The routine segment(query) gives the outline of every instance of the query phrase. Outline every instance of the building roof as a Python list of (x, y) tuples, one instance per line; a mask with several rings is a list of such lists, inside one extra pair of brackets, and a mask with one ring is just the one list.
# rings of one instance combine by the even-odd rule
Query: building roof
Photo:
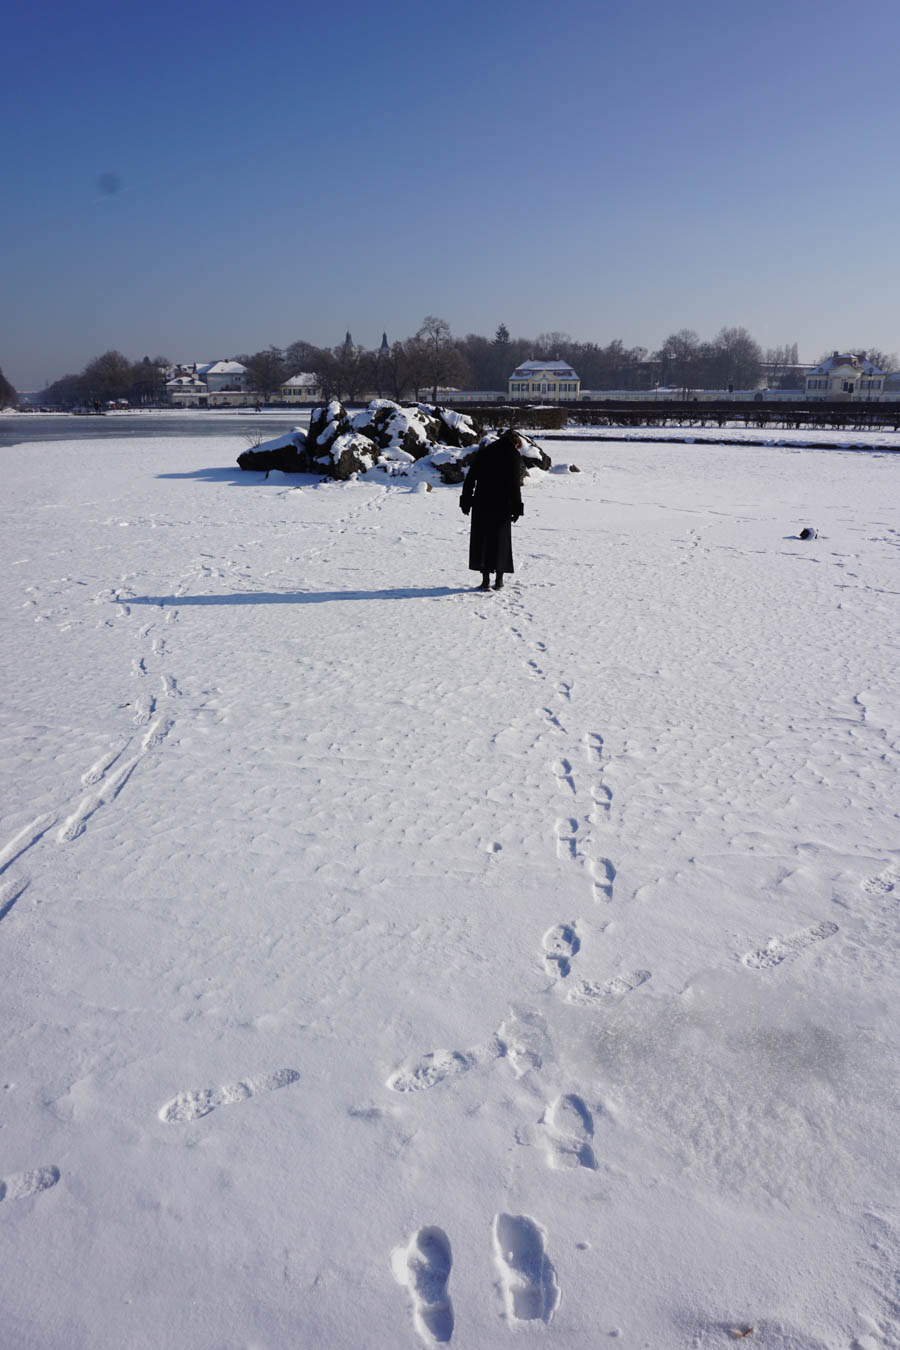
[(319, 377), (312, 373), (304, 372), (300, 372), (291, 377), (283, 382), (282, 387), (318, 387), (320, 383)]
[(832, 355), (819, 365), (806, 372), (811, 376), (827, 374), (840, 367), (849, 366), (860, 374), (873, 375), (880, 375), (885, 373), (866, 358), (865, 353), (840, 353), (835, 351)]
[(545, 371), (560, 377), (578, 379), (577, 374), (568, 363), (561, 361), (539, 361), (532, 360), (521, 363), (510, 378), (527, 378), (539, 372)]
[(235, 361), (218, 361), (211, 364), (197, 367), (198, 374), (234, 375), (246, 373), (246, 367), (240, 363)]

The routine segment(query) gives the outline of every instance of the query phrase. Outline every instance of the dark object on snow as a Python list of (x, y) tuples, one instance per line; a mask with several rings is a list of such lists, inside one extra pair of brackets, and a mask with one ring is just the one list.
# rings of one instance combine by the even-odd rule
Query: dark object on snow
[(799, 531), (799, 538), (802, 540), (813, 539), (817, 537), (817, 530), (813, 527), (805, 527)]
[(568, 467), (570, 473), (580, 473), (581, 471), (579, 467), (574, 464), (570, 464)]
[(272, 469), (290, 473), (308, 472), (308, 460), (305, 434), (298, 428), (290, 436), (282, 438), (284, 443), (271, 448), (263, 449), (254, 448), (243, 452), (238, 458), (237, 463), (243, 470), (264, 470), (267, 476)]
[(464, 514), (471, 514), (471, 520), (468, 568), (483, 574), (493, 571), (501, 574), (514, 571), (511, 541), (511, 523), (525, 514), (521, 494), (522, 463), (519, 451), (521, 439), (514, 430), (508, 429), (500, 437), (482, 444), (472, 459), (462, 490), (460, 505)]

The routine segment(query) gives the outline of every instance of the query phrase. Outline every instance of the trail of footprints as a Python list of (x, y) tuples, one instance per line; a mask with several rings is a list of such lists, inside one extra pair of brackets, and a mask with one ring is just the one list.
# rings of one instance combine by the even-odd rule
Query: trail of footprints
[[(616, 866), (597, 845), (599, 831), (609, 821), (613, 794), (603, 779), (604, 743), (601, 733), (589, 730), (577, 744), (577, 753), (567, 744), (568, 734), (562, 718), (562, 709), (572, 701), (572, 683), (561, 679), (556, 686), (554, 706), (544, 706), (540, 713), (548, 736), (560, 744), (561, 753), (554, 756), (551, 767), (558, 794), (565, 800), (566, 813), (557, 817), (555, 825), (556, 850), (559, 858), (581, 870), (587, 881), (592, 907), (613, 902)], [(576, 931), (577, 920), (556, 925), (545, 933), (543, 943), (545, 970), (556, 981), (564, 981), (571, 976), (573, 959), (580, 950), (581, 940)], [(591, 1002), (600, 1000), (595, 987), (584, 983), (568, 997), (573, 1001)], [(547, 678), (537, 659), (529, 659), (528, 668), (537, 678)], [(602, 932), (609, 924), (595, 916), (590, 926)], [(546, 644), (540, 643), (534, 645), (542, 657), (547, 653)]]
[[(556, 852), (564, 862), (581, 868), (589, 880), (591, 900), (605, 905), (613, 900), (616, 865), (593, 846), (596, 833), (609, 818), (613, 795), (603, 779), (604, 742), (600, 733), (589, 732), (581, 739), (581, 762), (587, 770), (589, 804), (584, 804), (577, 758), (565, 744), (552, 760), (552, 772), (567, 809), (556, 819)], [(539, 1072), (554, 1059), (546, 1022), (535, 1010), (513, 1009), (489, 1044), (463, 1052), (444, 1048), (426, 1053), (413, 1065), (399, 1069), (387, 1079), (387, 1087), (400, 1094), (431, 1090), (479, 1066), (503, 1060), (517, 1077)], [(495, 1262), (509, 1326), (550, 1321), (561, 1297), (556, 1273), (547, 1253), (545, 1231), (528, 1215), (497, 1214), (492, 1229)], [(448, 1287), (453, 1260), (449, 1238), (441, 1228), (422, 1228), (392, 1256), (395, 1278), (408, 1289), (415, 1329), (427, 1345), (449, 1342), (454, 1331), (454, 1315)], [(554, 1096), (540, 1117), (541, 1136), (548, 1166), (555, 1170), (598, 1169), (594, 1146), (594, 1117), (589, 1105), (575, 1092)], [(741, 958), (747, 968), (761, 971), (773, 968), (839, 931), (835, 923), (824, 921), (783, 937), (777, 937)], [(650, 970), (636, 969), (601, 981), (577, 980), (567, 992), (568, 1003), (607, 1010), (652, 979)], [(577, 918), (552, 925), (542, 935), (543, 966), (555, 985), (569, 980), (582, 945)], [(894, 863), (862, 885), (869, 894), (884, 895), (900, 887), (900, 864)], [(548, 705), (541, 712), (547, 736), (561, 741), (568, 735), (560, 714)], [(533, 677), (544, 680), (545, 644), (534, 644), (537, 655), (527, 661)], [(571, 700), (571, 685), (561, 682), (556, 694), (563, 703)], [(529, 1144), (531, 1131), (525, 1129), (516, 1139)], [(608, 925), (593, 919), (590, 926), (602, 932)]]
[[(511, 1327), (531, 1322), (549, 1323), (559, 1304), (560, 1292), (556, 1271), (547, 1253), (545, 1229), (530, 1216), (497, 1213), (491, 1225), (492, 1251), (507, 1318)], [(441, 1227), (429, 1226), (415, 1232), (406, 1245), (396, 1248), (390, 1260), (395, 1280), (408, 1290), (415, 1330), (426, 1345), (447, 1344), (452, 1338), (455, 1323), (449, 1284), (453, 1261), (449, 1237)]]
[[(492, 1222), (493, 1255), (509, 1325), (550, 1321), (561, 1299), (556, 1271), (548, 1256), (545, 1230), (531, 1216), (499, 1213)], [(616, 867), (593, 849), (593, 830), (609, 816), (613, 795), (602, 780), (603, 737), (591, 731), (582, 740), (582, 757), (588, 769), (590, 805), (579, 814), (581, 777), (568, 754), (557, 755), (552, 766), (557, 788), (576, 812), (559, 818), (556, 830), (558, 855), (585, 870), (594, 901), (612, 901)], [(490, 1043), (467, 1051), (439, 1050), (429, 1052), (410, 1068), (397, 1070), (388, 1080), (388, 1087), (399, 1094), (426, 1091), (479, 1066), (504, 1058), (518, 1076), (541, 1068), (550, 1046), (541, 1015), (520, 1010), (513, 1013)], [(394, 1276), (408, 1290), (415, 1329), (426, 1345), (448, 1343), (456, 1324), (449, 1287), (453, 1256), (449, 1237), (440, 1227), (421, 1227), (392, 1257)], [(135, 701), (134, 725), (147, 728), (137, 752), (124, 760), (131, 739), (105, 752), (81, 776), (81, 787), (98, 789), (86, 795), (58, 832), (60, 843), (78, 838), (94, 813), (117, 796), (144, 755), (160, 746), (172, 730), (174, 719), (157, 713), (157, 698), (147, 693)], [(576, 1093), (565, 1093), (553, 1099), (541, 1119), (547, 1162), (554, 1169), (598, 1168), (593, 1146), (594, 1122), (590, 1108)], [(195, 1121), (218, 1109), (298, 1082), (299, 1071), (287, 1068), (221, 1086), (179, 1093), (159, 1109), (159, 1119), (172, 1125)], [(748, 969), (767, 971), (838, 932), (838, 925), (825, 920), (747, 953), (740, 959)], [(554, 981), (567, 981), (581, 946), (576, 920), (555, 924), (543, 934), (544, 967)], [(636, 970), (596, 984), (583, 980), (567, 994), (571, 1003), (603, 1006), (615, 1003), (652, 978), (648, 970)], [(61, 1173), (51, 1166), (0, 1178), (0, 1201), (28, 1198), (56, 1186)], [(0, 874), (54, 826), (58, 817), (45, 813), (23, 828), (0, 852)], [(861, 885), (866, 893), (878, 896), (900, 890), (900, 864), (894, 862)], [(0, 883), (0, 921), (9, 913), (29, 884), (26, 878), (8, 878)], [(567, 734), (560, 716), (549, 706), (542, 711), (548, 734), (561, 738)], [(161, 698), (175, 698), (179, 692), (173, 676), (160, 674)], [(103, 596), (116, 601), (120, 618), (131, 614), (123, 592)], [(143, 655), (132, 665), (135, 676), (143, 681), (149, 674)], [(561, 681), (555, 693), (563, 703), (571, 699), (571, 685)], [(156, 638), (151, 649), (156, 657), (165, 654), (165, 640)], [(535, 678), (546, 679), (538, 660), (527, 663)], [(147, 622), (139, 631), (140, 641), (146, 641), (156, 625)], [(177, 622), (177, 610), (168, 610), (165, 623)], [(546, 644), (536, 643), (539, 658), (546, 652)]]

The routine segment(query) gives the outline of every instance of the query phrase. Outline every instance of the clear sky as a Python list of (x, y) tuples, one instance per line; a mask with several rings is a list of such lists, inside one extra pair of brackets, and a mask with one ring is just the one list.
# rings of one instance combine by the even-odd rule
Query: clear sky
[(897, 132), (900, 107), (900, 11), (895, 0), (853, 6), (836, 0), (647, 0), (631, 4), (594, 0), (488, 0), (279, 3), (255, 0), (128, 6), (103, 0), (38, 0), (12, 9), (4, 21), (0, 104), (6, 152), (0, 230), (0, 368), (20, 390), (35, 389), (113, 346), (133, 358), (162, 353), (175, 360), (207, 360), (299, 339), (332, 346), (349, 330), (365, 346), (411, 334), (429, 312), (446, 318), (455, 333), (493, 333), (502, 320), (516, 337), (554, 329), (604, 343), (615, 337), (653, 349), (681, 326), (710, 338), (722, 325), (745, 325), (763, 346), (798, 341), (802, 360), (834, 347), (899, 349)]

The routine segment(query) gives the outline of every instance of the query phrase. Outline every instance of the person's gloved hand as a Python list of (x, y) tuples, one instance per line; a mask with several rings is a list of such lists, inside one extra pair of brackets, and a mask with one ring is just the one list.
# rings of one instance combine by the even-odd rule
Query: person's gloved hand
[(512, 524), (519, 520), (523, 514), (523, 511), (516, 511), (512, 513), (511, 518)]
[(471, 509), (470, 503), (464, 503), (460, 499), (460, 508), (464, 515), (468, 515)]

